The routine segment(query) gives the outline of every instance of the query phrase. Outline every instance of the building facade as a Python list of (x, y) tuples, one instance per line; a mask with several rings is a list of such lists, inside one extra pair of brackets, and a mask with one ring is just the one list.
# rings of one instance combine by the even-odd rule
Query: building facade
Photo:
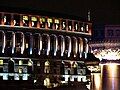
[(44, 16), (32, 14), (24, 13), (26, 14), (18, 13), (0, 12), (0, 77), (1, 81), (7, 81), (11, 80), (18, 81), (32, 81), (37, 85), (43, 85), (49, 88), (58, 86), (62, 83), (67, 83), (71, 81), (87, 82), (86, 74), (86, 67), (84, 64), (83, 57), (84, 59), (87, 57), (88, 49), (88, 41), (91, 35), (91, 25), (93, 25), (89, 22), (85, 22), (77, 20), (63, 18)]

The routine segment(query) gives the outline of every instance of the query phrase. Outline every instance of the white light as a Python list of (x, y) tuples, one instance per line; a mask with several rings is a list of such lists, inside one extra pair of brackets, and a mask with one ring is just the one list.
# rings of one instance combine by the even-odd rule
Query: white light
[(102, 50), (94, 50), (93, 53), (95, 56), (101, 60), (103, 59), (112, 60), (116, 60), (120, 59), (120, 49), (106, 49)]

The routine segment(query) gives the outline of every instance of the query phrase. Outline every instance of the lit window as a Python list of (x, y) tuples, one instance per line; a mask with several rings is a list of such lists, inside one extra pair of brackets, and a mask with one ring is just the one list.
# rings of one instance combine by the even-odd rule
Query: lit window
[(32, 27), (37, 27), (37, 17), (31, 17), (32, 25)]
[(29, 59), (28, 64), (28, 66), (32, 66), (33, 62), (32, 63), (31, 59)]
[(50, 85), (50, 79), (48, 78), (47, 77), (44, 81), (44, 86), (45, 86), (49, 87)]
[(63, 21), (62, 25), (62, 29), (65, 30), (66, 28), (66, 22)]
[(88, 26), (89, 25), (86, 25), (86, 29), (87, 33), (89, 29)]
[(3, 65), (3, 60), (0, 60), (0, 65)]
[(50, 18), (49, 18), (46, 20), (50, 23), (52, 23), (52, 19)]
[(60, 23), (59, 19), (55, 19), (55, 29), (59, 29), (59, 23)]
[(37, 66), (40, 66), (40, 62), (37, 62)]
[(23, 64), (22, 60), (19, 60), (19, 65), (22, 65)]
[(58, 24), (59, 24), (59, 20), (57, 19), (55, 19), (55, 23)]
[(50, 65), (49, 61), (46, 61), (45, 64), (44, 73), (49, 73), (50, 71)]
[(21, 68), (19, 68), (19, 73), (22, 73), (23, 71), (23, 69)]
[(5, 25), (10, 25), (11, 23), (11, 15), (9, 14), (5, 14), (3, 19), (4, 21), (3, 20), (4, 24)]
[(40, 20), (41, 24), (43, 22), (45, 22), (45, 18), (40, 18)]
[(75, 30), (78, 30), (78, 24), (75, 24)]
[(81, 31), (84, 31), (83, 25), (81, 28)]
[(45, 18), (40, 18), (40, 26), (41, 28), (45, 28), (45, 22), (46, 22)]
[(72, 28), (72, 21), (68, 21), (68, 30), (70, 30), (71, 32)]
[(31, 17), (32, 22), (33, 21), (37, 21), (37, 18), (35, 17)]
[(29, 26), (29, 20), (28, 16), (23, 16), (23, 26)]
[(4, 23), (6, 23), (6, 16), (4, 16)]
[(53, 22), (51, 18), (48, 18), (47, 20), (48, 24), (48, 28), (52, 29)]
[(23, 20), (28, 20), (28, 16), (23, 16)]
[(20, 15), (14, 15), (14, 21), (13, 22), (14, 26), (19, 26), (20, 24)]
[(46, 61), (45, 64), (45, 66), (49, 66), (50, 62), (49, 64), (49, 61)]
[(28, 48), (28, 43), (26, 43), (26, 48)]

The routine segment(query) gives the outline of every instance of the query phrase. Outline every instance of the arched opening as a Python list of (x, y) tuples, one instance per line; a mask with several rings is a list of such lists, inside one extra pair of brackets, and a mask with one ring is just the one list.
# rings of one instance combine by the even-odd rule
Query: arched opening
[(59, 35), (58, 38), (58, 45), (57, 49), (58, 47), (58, 52), (60, 52), (60, 57), (63, 56), (63, 55), (65, 51), (65, 38), (61, 35)]
[(66, 36), (65, 39), (65, 55), (66, 57), (70, 57), (71, 51), (71, 38), (68, 36)]
[(5, 35), (4, 31), (0, 31), (0, 53), (4, 53), (5, 43)]
[(33, 42), (33, 38), (31, 33), (25, 33), (25, 47), (24, 54), (27, 56), (32, 54), (32, 50)]
[(23, 46), (22, 48), (22, 46), (24, 42), (23, 40), (23, 36), (24, 37), (22, 32), (16, 32), (15, 35), (15, 51), (16, 55), (19, 55), (23, 53), (21, 53), (22, 51)]
[(50, 73), (50, 62), (47, 60), (44, 64), (44, 73)]
[(84, 41), (83, 46), (84, 58), (87, 58), (88, 48), (88, 42), (87, 38), (84, 38), (84, 39), (83, 43)]
[(80, 59), (82, 57), (83, 53), (83, 42), (82, 38), (79, 38), (78, 41), (79, 45), (78, 43), (79, 53)]
[(65, 73), (64, 62), (62, 62), (60, 67), (60, 71), (61, 75), (64, 75)]
[(74, 75), (77, 75), (78, 74), (77, 70), (78, 68), (78, 64), (75, 62), (73, 66), (74, 70)]
[(30, 58), (28, 61), (28, 63), (27, 70), (28, 74), (32, 74), (33, 70), (33, 62)]
[(44, 86), (49, 87), (50, 85), (50, 79), (48, 77), (44, 79)]
[(52, 34), (50, 37), (50, 51), (52, 55), (52, 56), (56, 56), (57, 52), (58, 41), (57, 36)]
[(76, 37), (72, 37), (72, 56), (75, 57), (77, 56), (78, 50), (78, 43)]
[(41, 35), (37, 33), (36, 32), (33, 36), (33, 53), (36, 57), (36, 55), (40, 55), (41, 53), (42, 41), (41, 42), (42, 38)]
[(14, 73), (14, 61), (11, 57), (10, 60), (8, 62), (8, 73)]
[(50, 38), (48, 34), (43, 34), (42, 37), (42, 54), (45, 55), (49, 55), (50, 49)]
[(12, 55), (10, 54), (14, 53), (15, 43), (15, 33), (10, 31), (9, 31), (5, 33), (5, 37), (6, 35), (5, 39), (6, 43), (5, 41), (5, 49), (6, 55)]

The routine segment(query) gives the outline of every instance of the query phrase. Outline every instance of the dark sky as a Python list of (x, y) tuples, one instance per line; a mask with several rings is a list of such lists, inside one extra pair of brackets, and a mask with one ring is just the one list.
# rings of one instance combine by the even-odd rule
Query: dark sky
[(4, 1), (0, 1), (0, 6), (9, 7), (15, 7), (20, 8), (18, 7), (27, 8), (33, 8), (37, 10), (43, 10), (53, 12), (63, 13), (67, 14), (74, 15), (82, 17), (86, 17), (87, 15), (87, 11), (90, 10), (91, 12), (91, 18), (94, 23), (98, 23), (113, 24), (120, 24), (120, 8), (119, 1), (113, 0), (8, 0), (10, 1), (2, 0)]

